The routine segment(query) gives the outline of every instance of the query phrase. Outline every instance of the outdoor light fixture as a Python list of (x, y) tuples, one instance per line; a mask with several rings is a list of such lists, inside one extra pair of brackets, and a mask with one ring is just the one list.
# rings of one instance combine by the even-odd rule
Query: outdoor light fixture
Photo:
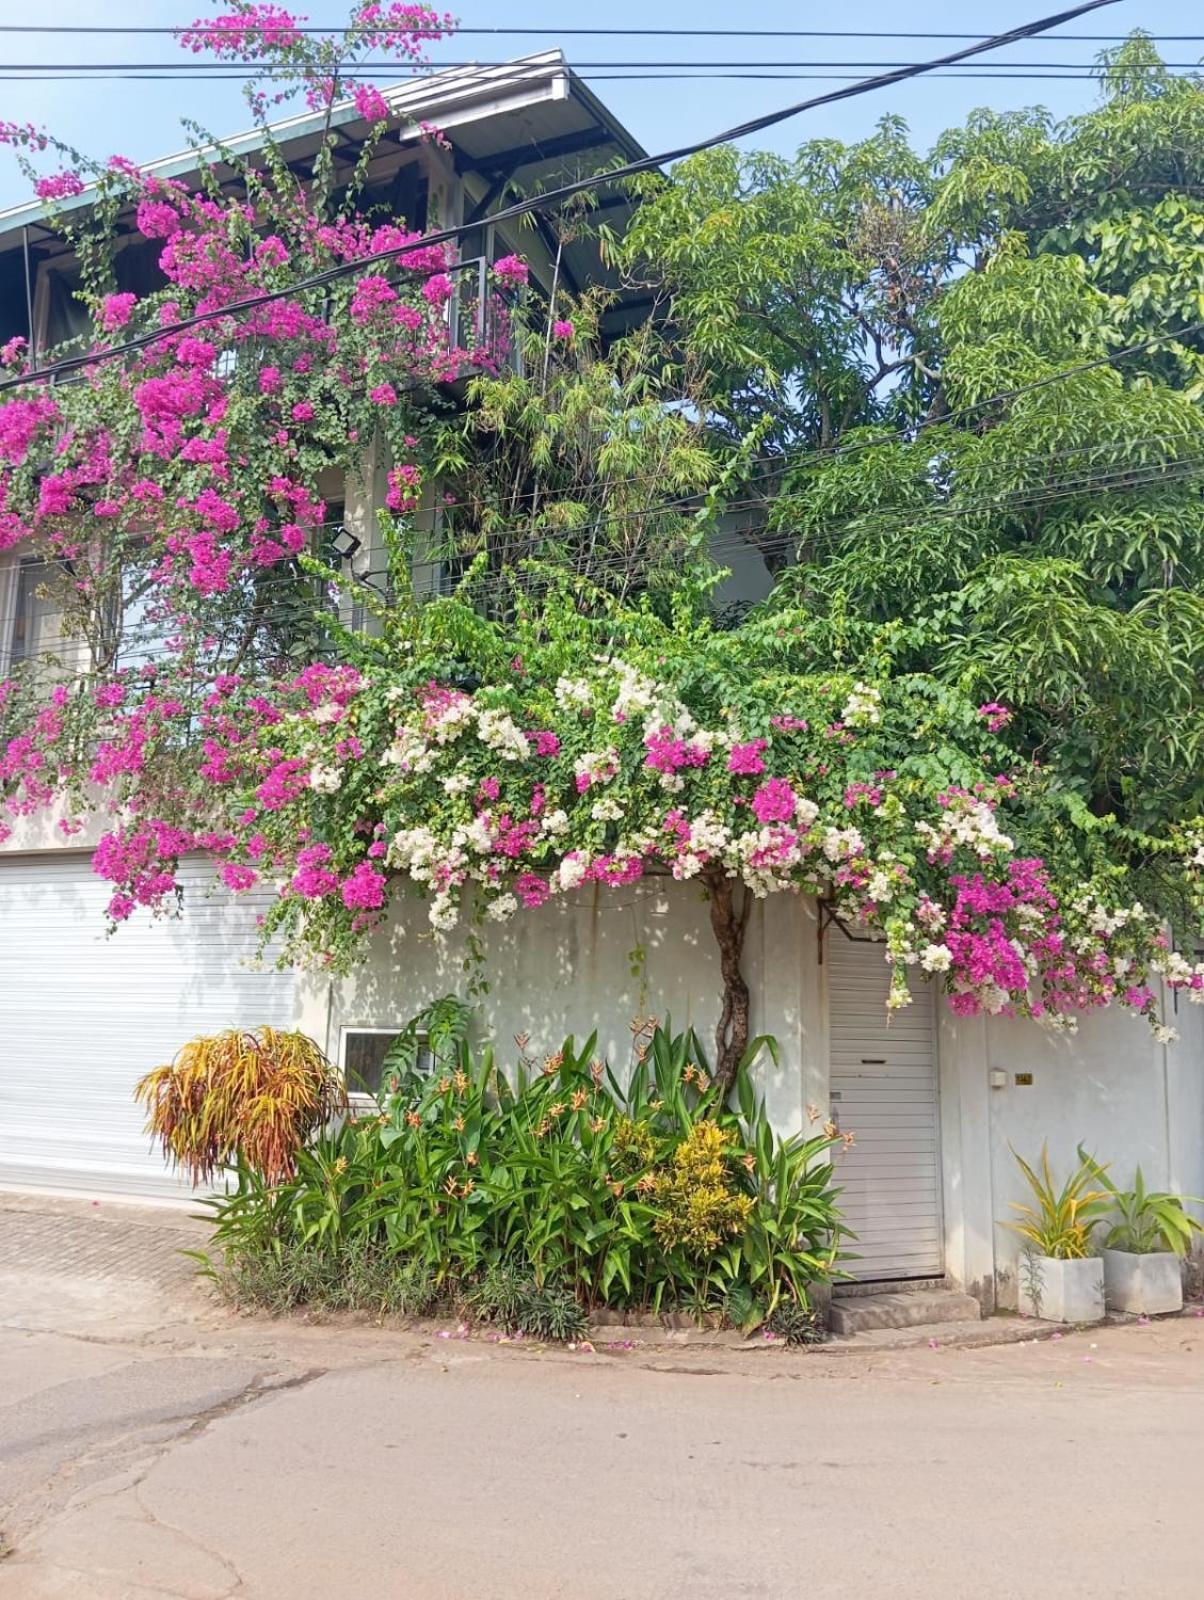
[(350, 561), (361, 548), (361, 539), (344, 526), (340, 526), (331, 539), (330, 547), (333, 553), (339, 560)]

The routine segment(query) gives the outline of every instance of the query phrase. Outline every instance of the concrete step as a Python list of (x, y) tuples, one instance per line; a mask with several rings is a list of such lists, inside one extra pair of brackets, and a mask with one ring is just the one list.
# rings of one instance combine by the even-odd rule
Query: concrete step
[(946, 1289), (923, 1291), (873, 1294), (833, 1298), (830, 1319), (832, 1331), (840, 1337), (876, 1329), (897, 1329), (979, 1320), (981, 1312), (979, 1302), (969, 1295)]

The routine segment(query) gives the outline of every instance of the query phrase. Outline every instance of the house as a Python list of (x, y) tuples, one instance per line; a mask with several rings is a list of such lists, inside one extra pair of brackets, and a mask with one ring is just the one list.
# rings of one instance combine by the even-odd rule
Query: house
[[(857, 1238), (853, 1275), (872, 1281), (945, 1281), (971, 1290), (985, 1306), (1014, 1303), (1016, 1248), (1000, 1225), (1021, 1189), (1009, 1146), (1031, 1157), (1047, 1138), (1055, 1166), (1066, 1169), (1080, 1140), (1126, 1178), (1139, 1161), (1150, 1184), (1204, 1193), (1204, 1011), (1164, 994), (1182, 1039), (1160, 1046), (1137, 1019), (1109, 1012), (1085, 1018), (1077, 1036), (1051, 1036), (1029, 1022), (953, 1016), (932, 987), (916, 982), (913, 1005), (886, 1022), (887, 969), (881, 949), (813, 900), (777, 895), (758, 903), (745, 947), (755, 1030), (776, 1036), (781, 1059), (759, 1069), (769, 1108), (784, 1131), (829, 1116), (856, 1141), (839, 1157), (844, 1209)], [(196, 1032), (265, 1022), (303, 1027), (339, 1062), (369, 1081), (391, 1036), (429, 1001), (463, 986), (464, 949), (456, 936), (436, 944), (418, 898), (403, 898), (354, 977), (334, 982), (249, 964), (255, 935), (245, 896), (236, 911), (213, 889), (203, 863), (185, 864), (183, 917), (132, 923), (109, 940), (102, 931), (106, 888), (91, 873), (84, 834), (63, 840), (49, 817), (18, 828), (0, 851), (0, 1183), (178, 1201), (185, 1193), (148, 1145), (131, 1093), (135, 1080)], [(665, 1014), (710, 1036), (719, 1008), (718, 957), (697, 886), (648, 879), (622, 889), (595, 888), (555, 899), (492, 933), (480, 1027), (503, 1045), (516, 1034), (552, 1050), (567, 1033), (599, 1032), (601, 1050), (619, 1067), (628, 1059), (632, 1019)], [(553, 52), (486, 72), (440, 74), (394, 96), (409, 118), (439, 123), (451, 149), (394, 139), (369, 178), (412, 221), (473, 222), (462, 255), (484, 261), (521, 248), (537, 277), (548, 269), (550, 242), (541, 231), (508, 234), (488, 221), (511, 179), (530, 187), (637, 153), (634, 144)], [(0, 215), (0, 338), (27, 327), (44, 348), (69, 327), (71, 258), (52, 245), (34, 207)], [(37, 575), (15, 551), (0, 572), (0, 663), (44, 648), (55, 628), (38, 597)], [(369, 560), (380, 474), (343, 486), (345, 519)], [(578, 285), (603, 280), (608, 270), (594, 244), (583, 238), (570, 245), (567, 268)], [(276, 129), (291, 157), (304, 162), (319, 134), (314, 119), (299, 118)], [(628, 295), (609, 313), (615, 333), (643, 309)], [(347, 160), (354, 159), (356, 126), (350, 110), (338, 122)], [(135, 283), (141, 244), (132, 229), (122, 250)], [(762, 575), (750, 570), (740, 581), (753, 594)], [(186, 172), (185, 157), (159, 170)]]

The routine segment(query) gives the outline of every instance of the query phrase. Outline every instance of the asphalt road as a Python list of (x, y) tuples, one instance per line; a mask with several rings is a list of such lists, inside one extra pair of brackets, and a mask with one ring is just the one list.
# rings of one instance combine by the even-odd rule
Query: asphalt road
[(49, 1276), (5, 1274), (0, 1241), (0, 1522), (10, 1549), (0, 1564), (0, 1600), (223, 1600), (519, 1600), (785, 1600), (889, 1594), (895, 1600), (1067, 1600), (1198, 1594), (1200, 1587), (1199, 1503), (1204, 1486), (1204, 1321), (1191, 1318), (982, 1350), (926, 1349), (851, 1355), (707, 1350), (550, 1353), (359, 1327), (237, 1322), (174, 1287), (59, 1283)]

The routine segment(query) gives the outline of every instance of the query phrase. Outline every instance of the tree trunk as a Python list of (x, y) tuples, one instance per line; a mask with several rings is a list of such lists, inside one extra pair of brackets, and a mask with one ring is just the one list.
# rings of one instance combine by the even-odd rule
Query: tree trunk
[(726, 1090), (734, 1081), (739, 1063), (747, 1047), (749, 1032), (750, 994), (741, 969), (741, 959), (753, 898), (749, 889), (718, 871), (706, 876), (710, 897), (711, 924), (720, 952), (723, 995), (721, 1012), (716, 1031), (714, 1077)]

